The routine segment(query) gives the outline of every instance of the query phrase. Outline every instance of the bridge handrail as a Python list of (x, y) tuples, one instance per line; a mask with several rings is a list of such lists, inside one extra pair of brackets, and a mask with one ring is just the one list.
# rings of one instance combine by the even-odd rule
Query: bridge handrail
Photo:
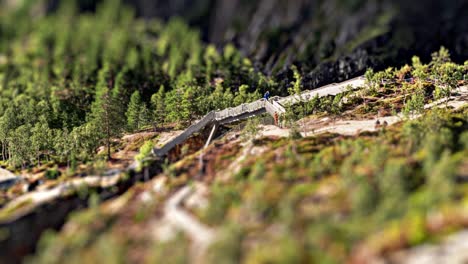
[[(231, 122), (239, 119), (236, 117), (245, 118), (258, 114), (256, 112), (262, 109), (273, 115), (276, 113), (281, 114), (285, 113), (286, 111), (283, 105), (294, 104), (304, 100), (306, 101), (310, 100), (317, 95), (320, 97), (330, 95), (335, 95), (344, 91), (348, 85), (346, 85), (347, 83), (357, 85), (353, 82), (359, 81), (357, 87), (364, 82), (364, 77), (358, 77), (338, 84), (334, 83), (314, 90), (307, 90), (297, 95), (293, 95), (281, 98), (282, 97), (272, 97), (270, 101), (263, 98), (250, 103), (245, 103), (235, 107), (231, 107), (218, 111), (212, 111), (206, 115), (199, 121), (192, 125), (177, 137), (167, 143), (161, 149), (154, 148), (153, 153), (159, 156), (164, 156), (174, 147), (182, 142), (191, 135), (199, 131), (207, 125), (211, 123), (216, 123)], [(337, 85), (340, 88), (332, 91), (326, 89)]]
[(156, 148), (153, 149), (153, 153), (157, 155), (158, 156), (164, 156), (174, 147), (178, 144), (179, 144), (194, 133), (198, 132), (208, 124), (214, 121), (215, 117), (215, 113), (216, 112), (212, 111), (206, 115), (199, 121), (192, 125), (188, 128), (182, 133), (175, 138), (168, 142), (161, 148), (160, 149)]
[[(312, 90), (305, 90), (298, 94), (291, 95), (286, 97), (280, 98), (276, 101), (281, 104), (285, 105), (290, 104), (294, 104), (303, 101), (308, 101), (317, 95), (320, 97), (323, 97), (329, 95), (336, 95), (345, 91), (350, 84), (354, 88), (360, 85), (364, 85), (365, 78), (361, 76), (346, 81), (341, 83), (334, 83)], [(328, 91), (327, 89), (334, 86), (341, 88), (333, 91)], [(352, 85), (352, 83), (360, 80), (360, 83)]]
[(232, 107), (219, 111), (218, 111), (214, 114), (216, 115), (215, 119), (218, 121), (222, 120), (226, 118), (235, 116), (249, 112), (257, 111), (258, 110), (264, 107), (265, 99), (261, 99), (251, 103), (243, 104), (236, 107), (230, 108)]

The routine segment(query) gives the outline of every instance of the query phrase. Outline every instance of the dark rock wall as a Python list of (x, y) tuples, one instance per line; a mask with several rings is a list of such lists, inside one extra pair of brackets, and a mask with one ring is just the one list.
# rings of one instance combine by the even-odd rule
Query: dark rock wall
[[(450, 50), (455, 61), (462, 62), (468, 58), (468, 0), (269, 0), (125, 0), (135, 7), (138, 15), (146, 18), (155, 17), (166, 19), (175, 16), (181, 16), (192, 25), (200, 28), (205, 41), (221, 45), (227, 42), (234, 42), (244, 54), (253, 60), (258, 69), (269, 74), (287, 77), (292, 74), (286, 69), (293, 63), (299, 66), (306, 77), (304, 83), (306, 87), (314, 87), (318, 85), (351, 77), (363, 73), (367, 67), (382, 68), (391, 65), (398, 66), (410, 61), (411, 55), (419, 55), (424, 60), (429, 60), (431, 53), (443, 45)], [(97, 1), (81, 0), (83, 9), (92, 10)]]

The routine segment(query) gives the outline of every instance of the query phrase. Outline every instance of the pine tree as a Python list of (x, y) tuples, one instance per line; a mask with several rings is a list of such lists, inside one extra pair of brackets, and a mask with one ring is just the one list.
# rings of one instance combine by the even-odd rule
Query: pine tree
[(294, 79), (296, 79), (292, 82), (291, 83), (292, 86), (289, 88), (288, 89), (290, 95), (294, 95), (294, 94), (298, 95), (301, 93), (302, 77), (298, 69), (294, 64), (293, 66), (292, 64), (291, 69), (293, 71)]
[[(167, 117), (169, 121), (179, 121), (183, 119), (182, 116), (182, 107), (181, 100), (183, 97), (182, 89), (180, 88), (176, 88), (176, 89), (171, 91), (166, 94), (165, 100), (165, 104), (167, 111)], [(179, 125), (181, 125), (180, 122)]]
[(15, 167), (19, 166), (20, 164), (23, 169), (31, 160), (32, 156), (31, 145), (32, 147), (31, 140), (31, 133), (32, 127), (28, 124), (22, 125), (17, 128), (12, 135), (10, 139), (11, 145), (11, 155), (10, 160)]
[(112, 86), (112, 80), (110, 72), (109, 65), (105, 64), (99, 73), (99, 78), (97, 83), (95, 100), (92, 105), (91, 119), (89, 124), (96, 129), (97, 137), (98, 138), (104, 139), (107, 151), (107, 158), (111, 160), (111, 138), (120, 135), (121, 129), (118, 122), (114, 122), (120, 118), (118, 109), (121, 107), (115, 99), (109, 86)]
[(127, 126), (130, 131), (134, 130), (139, 129), (140, 125), (140, 116), (141, 104), (141, 99), (140, 95), (138, 91), (135, 91), (131, 96), (130, 101), (128, 105), (126, 114), (127, 120)]
[(7, 152), (8, 142), (7, 140), (9, 135), (9, 125), (7, 121), (4, 119), (7, 119), (3, 115), (0, 119), (0, 136), (1, 152), (2, 160), (7, 160), (8, 158)]
[(231, 90), (231, 89), (227, 88), (223, 95), (223, 108), (225, 108), (233, 106), (234, 98), (234, 96)]
[(45, 154), (48, 155), (52, 148), (52, 141), (53, 139), (52, 130), (48, 127), (46, 119), (43, 115), (39, 119), (39, 120), (32, 129), (31, 143), (33, 152), (39, 165), (41, 164), (40, 161), (41, 154)]
[(162, 124), (165, 120), (166, 109), (165, 102), (165, 89), (163, 85), (161, 85), (158, 92), (152, 95), (151, 100), (151, 107), (153, 119), (153, 125), (156, 129), (156, 126)]
[(67, 129), (66, 128), (62, 131), (63, 130), (55, 130), (53, 134), (54, 134), (54, 136), (53, 140), (54, 146), (53, 146), (56, 153), (60, 158), (60, 160), (65, 159), (67, 164), (67, 167), (69, 167), (70, 157), (71, 156), (73, 152), (73, 148), (71, 142), (71, 137)]
[(151, 122), (151, 113), (147, 106), (143, 103), (141, 107), (140, 108), (138, 119), (139, 128), (150, 124)]
[(241, 105), (242, 103), (246, 103), (248, 100), (248, 89), (249, 89), (248, 85), (244, 85), (246, 84), (239, 86), (239, 90), (238, 92), (234, 98), (234, 105)]
[(3, 116), (0, 119), (0, 141), (2, 145), (2, 156), (3, 160), (6, 160), (10, 158), (9, 144), (11, 137), (14, 132), (15, 129), (19, 124), (18, 116), (13, 109), (13, 107), (8, 107)]
[(413, 69), (412, 74), (417, 78), (423, 81), (427, 79), (428, 75), (428, 65), (423, 65), (421, 62), (419, 57), (415, 56), (413, 56), (412, 59), (412, 65)]
[(124, 67), (117, 75), (115, 79), (115, 83), (112, 92), (112, 100), (115, 105), (115, 110), (116, 112), (114, 116), (115, 118), (114, 120), (115, 126), (122, 128), (126, 126), (126, 117), (125, 115), (126, 111), (126, 107), (128, 100), (127, 90), (125, 89), (126, 81), (126, 74), (128, 73), (128, 69)]
[(450, 57), (450, 53), (446, 48), (442, 46), (439, 50), (438, 52), (435, 52), (431, 54), (432, 59), (431, 61), (431, 65), (436, 67), (441, 65), (447, 62), (449, 62), (451, 61)]
[(206, 83), (210, 83), (215, 69), (215, 65), (219, 62), (220, 58), (220, 56), (216, 49), (216, 47), (212, 45), (208, 45), (206, 49), (203, 57), (206, 65), (206, 70), (205, 68), (206, 74)]
[(133, 48), (128, 51), (126, 59), (126, 64), (130, 70), (133, 70), (137, 68), (139, 60), (139, 55), (136, 48)]
[(217, 81), (216, 84), (215, 89), (213, 92), (210, 96), (210, 103), (211, 109), (216, 110), (220, 110), (225, 108), (227, 106), (226, 105), (224, 101), (224, 89), (222, 85), (222, 81)]
[(191, 121), (193, 118), (196, 111), (195, 93), (194, 89), (190, 86), (188, 87), (187, 87), (182, 98), (181, 105), (181, 116), (180, 114), (181, 121)]

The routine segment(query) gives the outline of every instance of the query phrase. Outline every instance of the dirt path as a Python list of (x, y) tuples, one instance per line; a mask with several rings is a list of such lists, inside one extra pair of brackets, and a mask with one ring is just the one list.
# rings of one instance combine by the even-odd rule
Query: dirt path
[(414, 264), (435, 263), (459, 264), (468, 263), (468, 230), (463, 230), (463, 231), (450, 235), (449, 237), (443, 240), (438, 244), (425, 244), (391, 254), (390, 259), (390, 263)]
[(173, 225), (182, 230), (189, 236), (192, 241), (191, 255), (193, 256), (193, 263), (201, 263), (201, 257), (214, 239), (214, 231), (201, 223), (190, 214), (183, 210), (181, 206), (182, 202), (192, 193), (192, 188), (189, 186), (185, 186), (178, 191), (166, 202), (165, 209), (165, 217), (170, 220)]
[(203, 224), (199, 221), (191, 214), (184, 209), (182, 205), (193, 193), (195, 191), (193, 186), (185, 185), (166, 200), (164, 207), (164, 215), (162, 219), (153, 224), (153, 232), (156, 238), (161, 241), (166, 241), (172, 239), (178, 231), (181, 231), (188, 236), (191, 241), (190, 253), (191, 257), (191, 263), (199, 264), (203, 263), (203, 257), (206, 251), (215, 238), (215, 230)]

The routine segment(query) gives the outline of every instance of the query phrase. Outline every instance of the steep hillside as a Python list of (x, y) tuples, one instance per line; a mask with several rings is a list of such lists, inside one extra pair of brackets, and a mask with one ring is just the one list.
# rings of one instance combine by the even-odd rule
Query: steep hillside
[[(203, 134), (184, 143), (162, 167), (162, 171), (149, 172), (146, 179), (153, 179), (110, 196), (98, 188), (88, 175), (76, 190), (78, 197), (89, 198), (89, 209), (72, 214), (61, 231), (42, 236), (36, 255), (27, 259), (34, 263), (59, 263), (63, 261), (112, 262), (218, 263), (224, 261), (238, 263), (306, 263), (326, 260), (332, 263), (369, 263), (383, 259), (391, 261), (410, 260), (411, 253), (404, 251), (466, 228), (466, 182), (468, 114), (467, 110), (468, 88), (462, 79), (453, 78), (454, 89), (436, 85), (430, 72), (456, 66), (466, 76), (467, 67), (450, 63), (443, 48), (429, 65), (420, 64), (417, 58), (413, 59), (415, 65), (375, 73), (367, 72), (365, 85), (333, 96), (315, 97), (288, 107), (278, 126), (271, 125), (271, 118), (263, 117), (228, 126), (215, 142), (203, 149), (199, 141)], [(42, 210), (38, 198), (55, 189), (44, 186), (37, 191), (15, 198), (1, 211), (3, 219), (9, 219), (11, 228), (18, 224), (18, 216), (27, 219), (30, 211)], [(122, 142), (124, 151), (143, 144), (140, 137), (147, 139), (151, 146), (164, 144), (172, 135), (163, 132), (126, 136)], [(75, 192), (73, 188), (55, 197), (60, 204), (68, 205)], [(460, 249), (440, 258), (463, 257), (463, 244), (454, 244)], [(110, 178), (100, 180), (101, 188), (118, 184)], [(49, 218), (60, 219), (63, 215), (49, 213)], [(437, 80), (450, 76), (438, 73)], [(73, 183), (74, 179), (64, 179), (63, 183)]]
[(451, 0), (409, 1), (313, 1), (296, 0), (288, 1), (269, 0), (255, 1), (221, 0), (172, 1), (165, 0), (151, 1), (142, 0), (138, 1), (127, 1), (137, 7), (137, 12), (144, 17), (161, 17), (166, 19), (174, 15), (182, 16), (192, 25), (200, 27), (205, 40), (220, 45), (232, 42), (264, 72), (274, 74), (283, 74), (292, 63), (301, 65), (302, 73), (309, 75), (303, 84), (308, 88), (316, 87), (334, 81), (347, 79), (363, 73), (367, 67), (385, 68), (390, 65), (397, 66), (410, 61), (412, 55), (417, 55), (428, 61), (432, 52), (441, 46), (445, 46), (451, 50), (456, 61), (462, 62), (468, 58), (467, 47), (468, 22), (464, 10), (468, 9), (466, 1)]
[(465, 2), (413, 1), (229, 1), (225, 0), (157, 1), (10, 1), (0, 1), (0, 263), (396, 263), (444, 262), (461, 263), (468, 261), (465, 239), (468, 226), (468, 79)]

